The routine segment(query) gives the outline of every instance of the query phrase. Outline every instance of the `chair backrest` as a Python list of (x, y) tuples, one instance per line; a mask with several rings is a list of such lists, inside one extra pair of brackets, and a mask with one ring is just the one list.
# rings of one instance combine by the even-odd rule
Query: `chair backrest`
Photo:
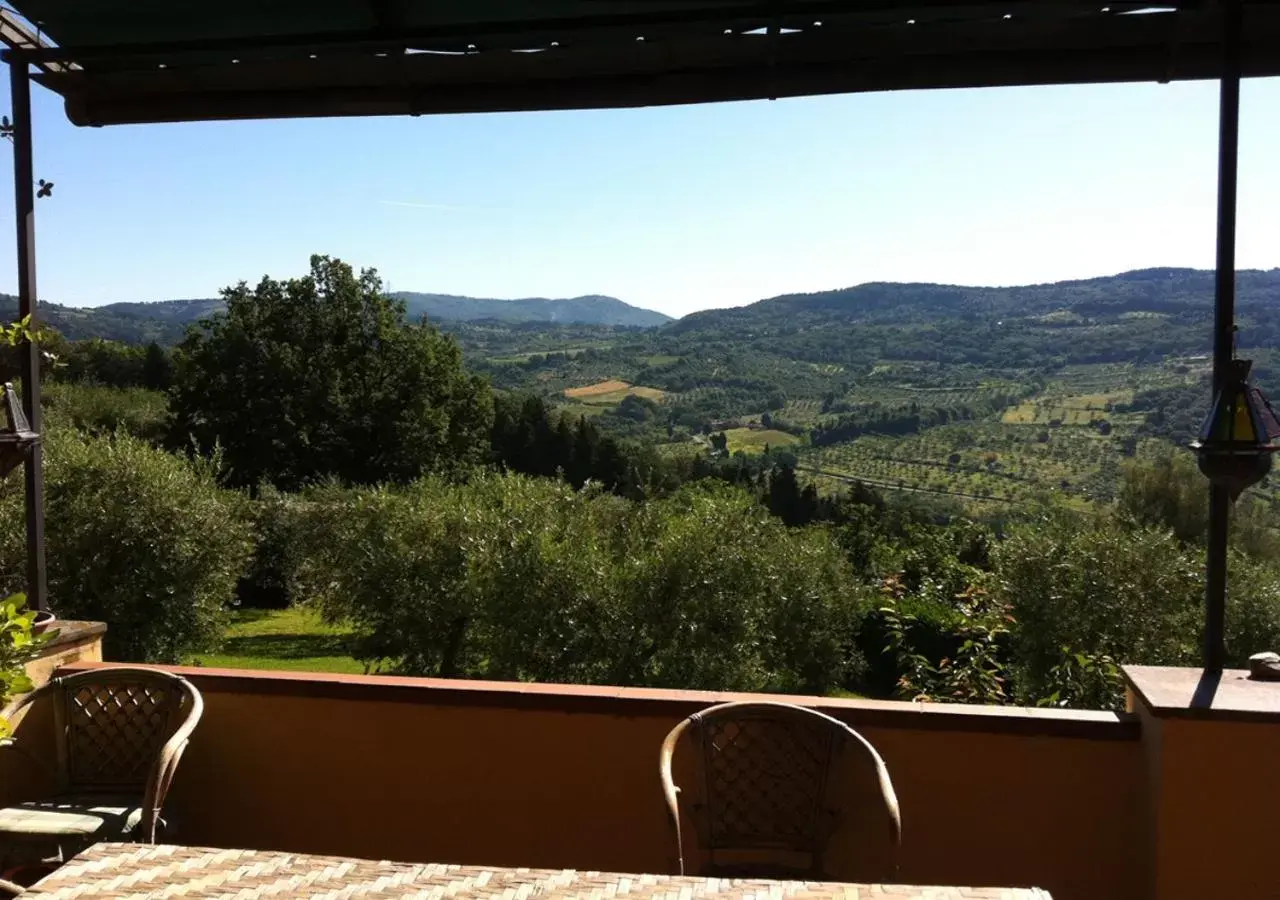
[[(706, 874), (777, 875), (791, 873), (824, 878), (828, 843), (850, 811), (850, 777), (871, 787), (853, 792), (864, 803), (873, 803), (876, 808), (858, 810), (867, 817), (882, 818), (888, 830), (887, 840), (881, 842), (895, 858), (877, 867), (877, 877), (894, 868), (901, 827), (896, 797), (883, 761), (867, 741), (840, 721), (812, 710), (784, 703), (738, 702), (716, 705), (693, 715), (675, 727), (664, 741), (660, 769), (676, 840), (680, 872), (692, 869), (679, 825), (682, 804), (694, 824), (705, 865), (697, 867)], [(672, 773), (673, 756), (682, 743), (694, 750), (694, 771), (686, 792), (676, 785)]]
[(96, 669), (53, 679), (44, 689), (54, 692), (60, 778), (63, 790), (95, 792), (145, 793), (171, 765), (200, 715), (202, 705), (197, 690), (184, 678), (156, 669), (123, 666)]

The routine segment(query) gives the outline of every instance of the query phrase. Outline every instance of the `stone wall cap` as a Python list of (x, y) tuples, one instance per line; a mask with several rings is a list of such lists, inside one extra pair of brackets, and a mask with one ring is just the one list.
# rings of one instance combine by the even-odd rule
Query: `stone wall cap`
[[(508, 682), (390, 676), (165, 666), (160, 668), (188, 677), (205, 694), (265, 694), (371, 702), (414, 703), (443, 706), (500, 707), (515, 710), (658, 717), (669, 720), (681, 718), (715, 703), (736, 700), (773, 700), (799, 704), (820, 710), (857, 728), (900, 728), (1030, 736), (1072, 737), (1088, 740), (1138, 740), (1141, 730), (1136, 716), (1099, 711), (935, 703), (625, 687)], [(88, 670), (108, 663), (78, 663), (59, 669), (60, 673)]]
[(1191, 667), (1137, 666), (1122, 666), (1122, 672), (1126, 682), (1142, 706), (1156, 718), (1188, 718), (1192, 719), (1280, 723), (1280, 683), (1251, 680), (1247, 670), (1231, 669), (1215, 674)]
[(40, 655), (48, 655), (53, 652), (60, 652), (70, 645), (87, 642), (106, 633), (108, 627), (106, 623), (93, 621), (69, 620), (57, 619), (50, 624), (49, 630), (56, 632), (44, 646)]

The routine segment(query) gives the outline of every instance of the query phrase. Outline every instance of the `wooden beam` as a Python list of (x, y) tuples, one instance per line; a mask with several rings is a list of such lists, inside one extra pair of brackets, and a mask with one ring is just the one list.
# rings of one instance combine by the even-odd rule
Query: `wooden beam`
[[(0, 8), (0, 40), (10, 48), (25, 52), (29, 52), (53, 46), (27, 23), (16, 15), (12, 10)], [(56, 73), (68, 70), (70, 65), (63, 63), (51, 61), (36, 64), (42, 71)]]

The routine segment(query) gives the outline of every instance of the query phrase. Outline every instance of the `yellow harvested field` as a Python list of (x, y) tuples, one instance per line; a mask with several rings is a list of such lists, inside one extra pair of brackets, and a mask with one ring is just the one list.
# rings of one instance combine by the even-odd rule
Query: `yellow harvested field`
[[(1114, 406), (1131, 402), (1133, 397), (1133, 391), (1110, 392), (1051, 398), (1040, 398), (1007, 408), (1001, 416), (1001, 421), (1006, 424), (1041, 425), (1056, 421), (1064, 425), (1089, 425), (1096, 421), (1111, 418), (1114, 414)], [(1107, 409), (1108, 405), (1113, 406), (1112, 410)]]
[(740, 450), (749, 454), (763, 452), (766, 446), (773, 448), (790, 446), (800, 442), (799, 438), (789, 433), (771, 429), (736, 428), (725, 431), (728, 452), (732, 454)]
[(613, 379), (582, 387), (566, 389), (564, 393), (566, 397), (578, 399), (593, 397), (605, 394), (628, 390), (631, 386), (628, 382)]
[(582, 403), (596, 405), (611, 405), (621, 402), (625, 397), (633, 395), (659, 403), (665, 396), (665, 392), (659, 389), (645, 386), (636, 386), (622, 380), (612, 379), (587, 386), (567, 389), (563, 392), (566, 397)]

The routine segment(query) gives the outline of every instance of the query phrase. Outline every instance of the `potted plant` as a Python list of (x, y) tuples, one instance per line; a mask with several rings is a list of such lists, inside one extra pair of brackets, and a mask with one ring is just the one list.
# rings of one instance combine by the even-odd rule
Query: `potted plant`
[[(39, 650), (53, 635), (48, 631), (35, 632), (37, 612), (26, 608), (26, 595), (14, 594), (0, 601), (0, 710), (6, 708), (12, 696), (30, 691), (34, 686), (25, 670), (25, 664), (37, 655)], [(8, 735), (10, 727), (8, 722), (0, 715), (0, 739)]]

